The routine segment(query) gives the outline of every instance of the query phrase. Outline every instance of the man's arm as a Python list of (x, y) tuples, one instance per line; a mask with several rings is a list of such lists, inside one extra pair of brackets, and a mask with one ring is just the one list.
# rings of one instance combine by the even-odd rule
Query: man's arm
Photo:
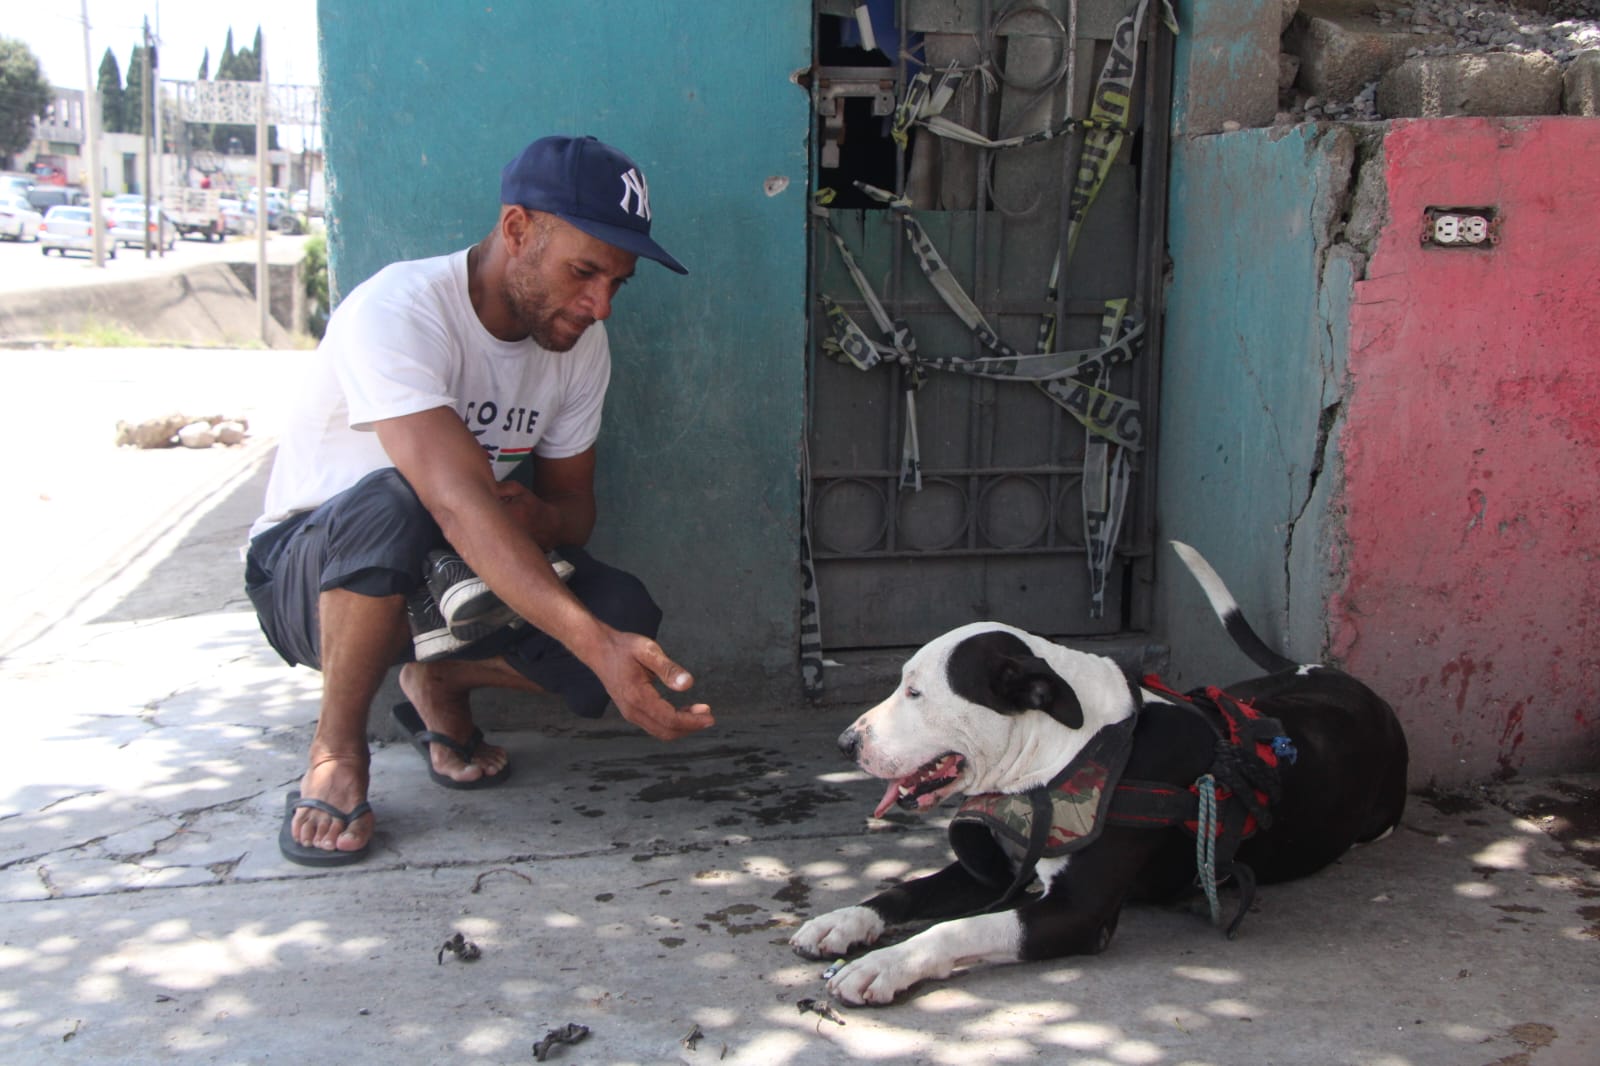
[(595, 524), (596, 512), (593, 484), (596, 465), (596, 450), (592, 447), (576, 455), (558, 459), (532, 458), (532, 491), (513, 476), (497, 482), (496, 493), (518, 522), (542, 547), (549, 549), (564, 544), (582, 546), (587, 543)]
[(386, 452), (443, 531), (447, 540), (498, 596), (535, 627), (561, 641), (581, 661), (594, 670), (624, 717), (660, 739), (673, 739), (712, 725), (709, 706), (698, 704), (679, 710), (662, 698), (652, 683), (657, 680), (676, 692), (692, 686), (692, 677), (648, 638), (618, 631), (597, 620), (555, 576), (540, 544), (502, 502), (483, 449), (451, 408), (440, 407), (372, 424)]

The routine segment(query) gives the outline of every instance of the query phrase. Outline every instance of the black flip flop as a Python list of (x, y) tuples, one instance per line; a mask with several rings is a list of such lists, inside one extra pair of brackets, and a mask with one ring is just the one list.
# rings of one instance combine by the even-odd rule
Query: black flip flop
[(473, 790), (499, 786), (510, 776), (511, 768), (509, 763), (497, 773), (469, 781), (458, 781), (434, 769), (429, 744), (437, 743), (447, 747), (468, 764), (484, 740), (483, 732), (475, 727), (467, 744), (463, 745), (447, 736), (427, 730), (414, 706), (407, 700), (394, 705), (392, 713), (396, 721), (406, 731), (409, 741), (422, 757), (432, 780), (442, 787), (459, 790)]
[(286, 807), (279, 834), (279, 848), (285, 858), (300, 865), (325, 867), (349, 865), (363, 860), (370, 853), (371, 841), (357, 850), (329, 850), (297, 842), (292, 835), (292, 822), (295, 811), (302, 807), (310, 807), (332, 815), (346, 825), (372, 811), (370, 805), (364, 800), (349, 812), (341, 811), (325, 801), (302, 797), (298, 790), (289, 792), (286, 798)]

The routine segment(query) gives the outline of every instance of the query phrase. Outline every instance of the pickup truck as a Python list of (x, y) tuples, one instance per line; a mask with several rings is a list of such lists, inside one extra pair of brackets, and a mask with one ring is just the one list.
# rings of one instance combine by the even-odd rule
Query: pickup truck
[(181, 237), (197, 234), (205, 241), (222, 241), (226, 235), (218, 190), (184, 187), (168, 188), (163, 198), (163, 208)]

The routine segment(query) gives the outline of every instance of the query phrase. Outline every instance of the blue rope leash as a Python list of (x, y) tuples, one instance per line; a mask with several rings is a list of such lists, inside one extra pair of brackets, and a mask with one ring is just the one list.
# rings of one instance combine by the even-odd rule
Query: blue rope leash
[(1216, 796), (1216, 784), (1212, 775), (1206, 773), (1196, 781), (1199, 795), (1199, 808), (1196, 838), (1196, 860), (1198, 876), (1208, 901), (1213, 925), (1221, 927), (1221, 917), (1215, 869), (1215, 832), (1217, 819)]

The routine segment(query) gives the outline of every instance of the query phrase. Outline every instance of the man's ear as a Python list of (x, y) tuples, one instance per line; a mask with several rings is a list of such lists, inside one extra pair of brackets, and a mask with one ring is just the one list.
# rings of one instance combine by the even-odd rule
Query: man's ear
[(1083, 710), (1072, 687), (1053, 670), (1045, 660), (1035, 656), (1002, 659), (995, 680), (996, 693), (1007, 703), (1019, 710), (1040, 709), (1069, 728), (1078, 729), (1084, 725)]
[(502, 205), (497, 228), (511, 259), (519, 256), (534, 232), (534, 222), (530, 213), (519, 205)]

